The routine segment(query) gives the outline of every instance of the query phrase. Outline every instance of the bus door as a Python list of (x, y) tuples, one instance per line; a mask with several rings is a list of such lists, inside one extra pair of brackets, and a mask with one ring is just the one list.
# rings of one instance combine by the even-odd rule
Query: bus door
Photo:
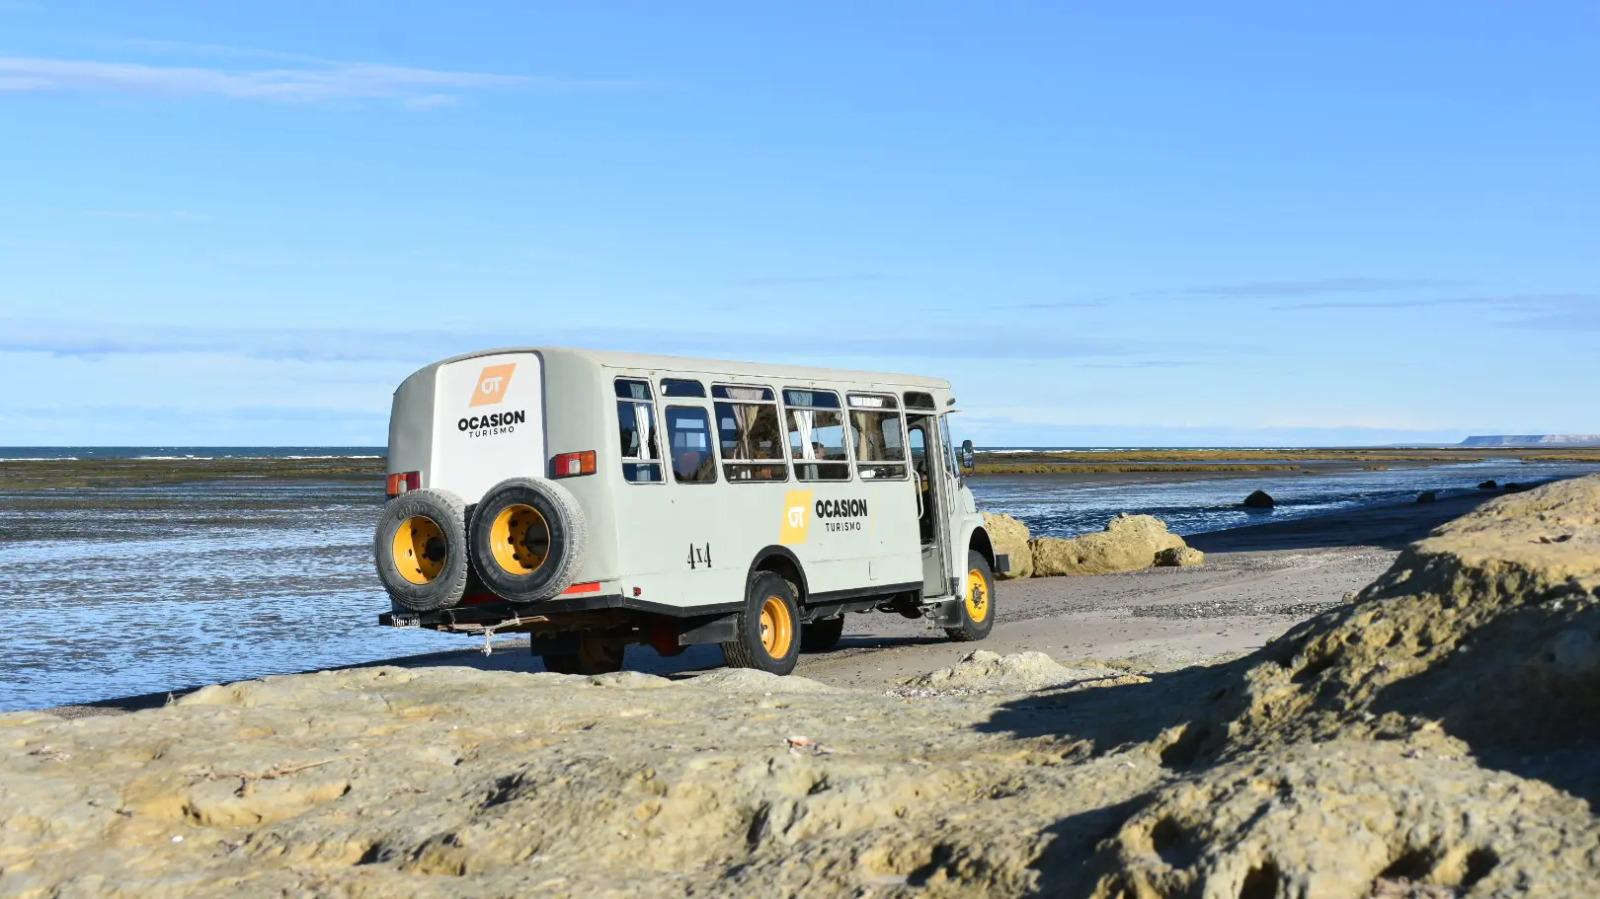
[(925, 599), (950, 595), (948, 513), (954, 498), (949, 485), (948, 460), (943, 452), (937, 415), (907, 411), (908, 440), (914, 473), (923, 576), (922, 594)]

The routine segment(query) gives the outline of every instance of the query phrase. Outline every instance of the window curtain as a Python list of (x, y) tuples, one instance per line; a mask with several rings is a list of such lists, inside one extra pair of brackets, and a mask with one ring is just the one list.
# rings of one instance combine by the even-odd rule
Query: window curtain
[(748, 460), (757, 458), (755, 450), (753, 430), (758, 416), (763, 407), (749, 404), (732, 404), (738, 429), (738, 441), (736, 458)]
[(653, 451), (651, 440), (652, 408), (650, 403), (634, 402), (635, 427), (639, 442), (637, 458), (654, 461), (659, 456)]
[(808, 460), (813, 460), (817, 458), (814, 447), (814, 429), (815, 411), (806, 409), (794, 409), (790, 411), (801, 440), (801, 458)]

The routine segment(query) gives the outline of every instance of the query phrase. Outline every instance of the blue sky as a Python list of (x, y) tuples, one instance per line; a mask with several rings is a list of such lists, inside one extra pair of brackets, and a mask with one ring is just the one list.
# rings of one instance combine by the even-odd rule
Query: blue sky
[(65, 3), (0, 0), (0, 360), (10, 388), (0, 395), (0, 444), (375, 444), (383, 442), (389, 392), (411, 370), (443, 355), (490, 345), (552, 343), (909, 371), (951, 377), (963, 404), (962, 430), (981, 444), (1322, 444), (1454, 440), (1471, 433), (1600, 432), (1600, 4), (727, 4)]

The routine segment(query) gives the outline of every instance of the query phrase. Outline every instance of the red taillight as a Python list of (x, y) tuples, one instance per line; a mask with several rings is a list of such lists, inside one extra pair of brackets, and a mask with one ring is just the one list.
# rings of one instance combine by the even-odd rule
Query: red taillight
[(596, 452), (592, 450), (558, 454), (552, 458), (550, 468), (550, 478), (555, 479), (594, 474), (596, 470)]
[(575, 595), (600, 592), (600, 582), (595, 582), (588, 582), (576, 583), (563, 590), (561, 595)]
[(388, 497), (394, 497), (406, 492), (420, 489), (420, 472), (416, 471), (396, 473), (388, 474), (386, 480), (386, 493)]

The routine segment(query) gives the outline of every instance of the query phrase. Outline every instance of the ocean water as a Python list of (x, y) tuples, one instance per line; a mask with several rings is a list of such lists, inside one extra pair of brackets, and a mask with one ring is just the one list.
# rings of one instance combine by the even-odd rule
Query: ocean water
[(383, 458), (387, 447), (340, 447), (336, 446), (266, 447), (165, 446), (113, 447), (44, 447), (0, 446), (0, 461), (39, 461), (113, 459), (192, 460), (254, 458), (305, 459), (320, 458)]
[[(971, 485), (981, 509), (1012, 514), (1028, 524), (1036, 535), (1069, 536), (1100, 529), (1119, 512), (1151, 514), (1163, 519), (1174, 532), (1184, 535), (1324, 514), (1357, 507), (1412, 502), (1421, 491), (1436, 490), (1442, 495), (1478, 492), (1476, 484), (1491, 479), (1501, 483), (1535, 481), (1600, 472), (1600, 466), (1564, 463), (1525, 463), (1514, 460), (1493, 461), (1371, 471), (1329, 472), (1309, 475), (1292, 472), (1262, 472), (1178, 481), (1119, 479), (1064, 481), (1059, 475), (996, 475), (972, 479)], [(1271, 511), (1246, 510), (1239, 503), (1255, 489), (1265, 489), (1278, 503)]]
[(75, 490), (68, 496), (0, 493), (0, 612), (6, 618), (0, 636), (0, 710), (57, 705), (467, 646), (465, 638), (377, 626), (375, 617), (390, 606), (372, 568), (372, 533), (383, 502), (382, 484), (298, 482), (228, 482)]
[[(467, 637), (378, 627), (375, 617), (390, 606), (372, 569), (372, 532), (383, 505), (380, 483), (261, 480), (33, 492), (0, 490), (0, 710), (43, 707), (471, 646)], [(1495, 462), (1311, 476), (1279, 473), (1183, 481), (1083, 481), (1046, 475), (984, 477), (971, 482), (982, 508), (1017, 515), (1041, 534), (1068, 535), (1101, 528), (1117, 512), (1144, 512), (1162, 517), (1183, 534), (1378, 503), (1411, 501), (1419, 490), (1467, 491), (1486, 478), (1522, 481), (1587, 473), (1586, 467)], [(128, 455), (368, 455), (364, 448), (163, 448), (120, 449)], [(1281, 501), (1271, 513), (1244, 512), (1236, 504), (1258, 486)], [(11, 458), (41, 458), (41, 450), (12, 451)], [(54, 457), (89, 454), (72, 448)]]

